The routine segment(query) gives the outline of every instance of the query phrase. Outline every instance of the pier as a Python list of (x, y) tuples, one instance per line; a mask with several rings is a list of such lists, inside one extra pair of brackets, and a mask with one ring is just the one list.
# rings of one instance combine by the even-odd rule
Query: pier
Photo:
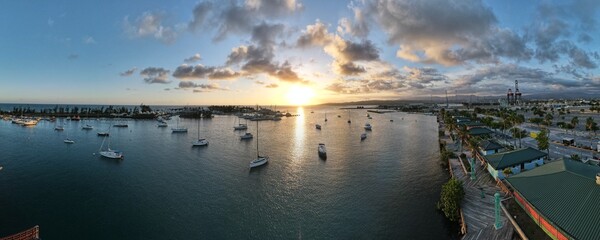
[(39, 226), (35, 226), (27, 230), (5, 237), (0, 237), (0, 240), (36, 240), (40, 239), (39, 234)]

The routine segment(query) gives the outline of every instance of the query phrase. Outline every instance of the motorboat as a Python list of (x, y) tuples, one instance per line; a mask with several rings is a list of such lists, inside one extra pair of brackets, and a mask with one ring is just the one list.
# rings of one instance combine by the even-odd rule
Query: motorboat
[(37, 124), (38, 122), (38, 120), (33, 119), (29, 119), (27, 120), (23, 120), (20, 124), (23, 126), (33, 126)]
[(76, 142), (72, 140), (68, 138), (64, 140), (64, 143), (71, 144), (75, 143)]
[(54, 130), (59, 131), (63, 131), (64, 129), (64, 127), (62, 126), (56, 126), (54, 129)]
[(328, 157), (327, 156), (326, 148), (324, 143), (319, 143), (318, 146), (318, 153), (319, 157), (324, 158)]
[(316, 129), (321, 130), (321, 125), (319, 124), (314, 125), (316, 126)]
[(368, 131), (372, 130), (372, 126), (368, 123), (366, 123), (364, 127), (365, 130), (370, 130)]
[(360, 140), (363, 140), (367, 138), (367, 134), (366, 133), (362, 133), (364, 134), (361, 134), (360, 138), (362, 139)]
[(161, 122), (158, 122), (157, 127), (166, 127), (169, 125), (165, 122), (163, 121), (159, 121)]
[(82, 129), (85, 130), (92, 130), (93, 128), (94, 127), (88, 124), (84, 124), (86, 125), (82, 126)]
[(97, 135), (100, 136), (109, 136), (109, 132), (97, 132)]
[(252, 133), (246, 133), (243, 135), (239, 137), (243, 140), (246, 139), (252, 139), (253, 137)]
[(244, 130), (248, 129), (247, 124), (238, 124), (238, 126), (234, 126), (234, 130)]

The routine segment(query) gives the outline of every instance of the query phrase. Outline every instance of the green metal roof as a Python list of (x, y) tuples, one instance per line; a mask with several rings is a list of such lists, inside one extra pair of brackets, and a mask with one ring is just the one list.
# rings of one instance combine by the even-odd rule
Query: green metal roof
[(484, 126), (484, 124), (480, 122), (474, 121), (467, 121), (465, 122), (461, 122), (457, 124), (459, 125), (463, 125), (469, 127), (480, 126)]
[(469, 135), (475, 136), (480, 135), (491, 134), (492, 132), (492, 131), (486, 128), (482, 127), (475, 127), (468, 130), (469, 131)]
[(484, 140), (479, 143), (479, 147), (484, 150), (493, 150), (505, 148), (503, 146), (494, 140)]
[(538, 159), (547, 155), (546, 153), (530, 147), (526, 148), (520, 149), (488, 155), (484, 156), (487, 162), (493, 167), (498, 170), (501, 170), (505, 168)]
[(531, 170), (508, 177), (507, 180), (513, 187), (518, 192), (530, 203), (545, 217), (556, 226), (576, 239), (584, 240), (591, 239), (598, 239), (600, 235), (600, 207), (598, 206), (600, 199), (600, 186), (595, 183), (595, 175), (600, 172), (600, 167), (594, 166), (571, 160), (562, 160), (549, 163)]

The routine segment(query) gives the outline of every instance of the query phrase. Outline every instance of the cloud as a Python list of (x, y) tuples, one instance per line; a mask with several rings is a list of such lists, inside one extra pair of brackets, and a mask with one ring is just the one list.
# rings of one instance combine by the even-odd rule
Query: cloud
[(79, 55), (74, 53), (72, 54), (70, 54), (66, 57), (70, 60), (74, 60), (79, 58)]
[(120, 76), (127, 77), (127, 76), (131, 76), (137, 69), (137, 67), (136, 67), (129, 69), (121, 73), (120, 72)]
[(376, 0), (367, 3), (365, 16), (372, 16), (388, 36), (388, 43), (398, 45), (397, 57), (410, 61), (444, 65), (448, 66), (462, 64), (469, 61), (482, 62), (495, 62), (500, 57), (506, 57), (521, 60), (529, 60), (533, 51), (527, 47), (526, 39), (511, 30), (498, 27), (496, 17), (491, 10), (479, 0), (455, 1), (443, 1), (439, 0), (423, 1), (395, 0)]
[(130, 37), (135, 38), (152, 37), (162, 42), (167, 44), (172, 43), (176, 40), (178, 34), (174, 29), (174, 27), (168, 26), (164, 26), (162, 22), (163, 18), (162, 14), (158, 13), (150, 12), (144, 12), (141, 16), (137, 17), (135, 21), (131, 22), (128, 17), (125, 17), (123, 25), (125, 33), (129, 35)]
[(178, 86), (179, 89), (194, 89), (193, 92), (209, 92), (215, 90), (228, 91), (229, 89), (221, 87), (220, 85), (215, 83), (205, 84), (197, 84), (193, 82), (187, 81), (181, 81)]
[(275, 83), (272, 83), (265, 86), (267, 88), (278, 88), (279, 86), (279, 85)]
[(364, 67), (353, 62), (358, 61), (379, 61), (379, 52), (375, 46), (368, 40), (357, 43), (344, 39), (339, 36), (335, 36), (333, 41), (324, 48), (325, 52), (334, 58), (333, 69), (336, 73), (343, 75), (356, 75), (367, 71)]
[(83, 38), (83, 43), (88, 44), (95, 44), (97, 43), (94, 38), (90, 36), (87, 36)]
[(347, 18), (342, 18), (338, 21), (338, 25), (337, 32), (341, 34), (350, 34), (355, 37), (366, 38), (369, 33), (369, 26), (363, 12), (361, 8), (350, 6), (354, 14), (354, 22)]
[(321, 22), (318, 19), (315, 24), (311, 25), (307, 25), (305, 30), (303, 30), (302, 34), (295, 43), (299, 47), (320, 46), (324, 46), (332, 41), (334, 37), (333, 34), (328, 33), (327, 27)]
[(192, 56), (188, 58), (184, 59), (184, 62), (189, 63), (193, 63), (201, 60), (202, 59), (199, 53), (197, 53)]
[(263, 81), (258, 80), (256, 81), (255, 82), (255, 83), (260, 85), (264, 85), (266, 83)]
[(251, 36), (253, 41), (260, 46), (271, 46), (275, 44), (275, 40), (283, 34), (284, 26), (283, 24), (267, 24), (266, 22), (262, 22), (262, 23), (253, 27)]
[(166, 84), (171, 82), (169, 79), (168, 75), (170, 71), (162, 68), (150, 67), (143, 69), (140, 73), (140, 75), (144, 77), (144, 82), (151, 84), (158, 83), (162, 84)]
[(255, 25), (259, 22), (275, 18), (289, 17), (289, 15), (302, 10), (302, 4), (294, 0), (248, 0), (240, 5), (237, 1), (232, 1), (216, 15), (212, 22), (218, 28), (216, 36), (212, 39), (215, 41), (220, 41), (226, 38), (230, 34), (238, 34), (247, 33), (253, 30)]
[(192, 12), (193, 14), (193, 20), (188, 23), (188, 27), (191, 31), (195, 31), (199, 29), (203, 26), (205, 20), (212, 9), (212, 2), (202, 2), (197, 4), (194, 8)]
[(184, 64), (176, 68), (176, 69), (173, 73), (173, 77), (180, 79), (190, 80), (201, 79), (206, 79), (219, 80), (236, 78), (242, 75), (241, 74), (232, 70), (229, 68), (222, 68), (210, 67), (199, 64), (195, 66)]
[(407, 80), (411, 81), (415, 81), (421, 83), (427, 83), (443, 81), (447, 81), (448, 77), (438, 71), (437, 69), (428, 67), (416, 68), (404, 67), (403, 70), (408, 73), (407, 74), (404, 78)]

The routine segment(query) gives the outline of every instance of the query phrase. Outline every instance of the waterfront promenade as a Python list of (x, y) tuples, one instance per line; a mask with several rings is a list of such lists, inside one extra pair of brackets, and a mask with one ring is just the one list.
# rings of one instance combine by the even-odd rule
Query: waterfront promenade
[[(502, 228), (496, 230), (494, 226), (495, 221), (494, 212), (494, 194), (497, 192), (501, 193), (501, 198), (504, 198), (504, 194), (502, 194), (500, 187), (496, 186), (496, 183), (479, 161), (475, 161), (476, 169), (476, 180), (470, 180), (470, 173), (466, 172), (465, 167), (458, 158), (451, 158), (449, 163), (453, 176), (462, 181), (465, 192), (464, 200), (460, 203), (463, 214), (463, 218), (466, 225), (466, 233), (462, 239), (467, 240), (487, 239), (498, 240), (513, 239), (514, 228), (502, 212), (501, 215)], [(445, 141), (447, 150), (454, 152), (458, 156), (460, 155), (459, 148), (454, 144), (450, 138), (445, 137), (441, 139)], [(471, 153), (464, 152), (468, 157)]]

